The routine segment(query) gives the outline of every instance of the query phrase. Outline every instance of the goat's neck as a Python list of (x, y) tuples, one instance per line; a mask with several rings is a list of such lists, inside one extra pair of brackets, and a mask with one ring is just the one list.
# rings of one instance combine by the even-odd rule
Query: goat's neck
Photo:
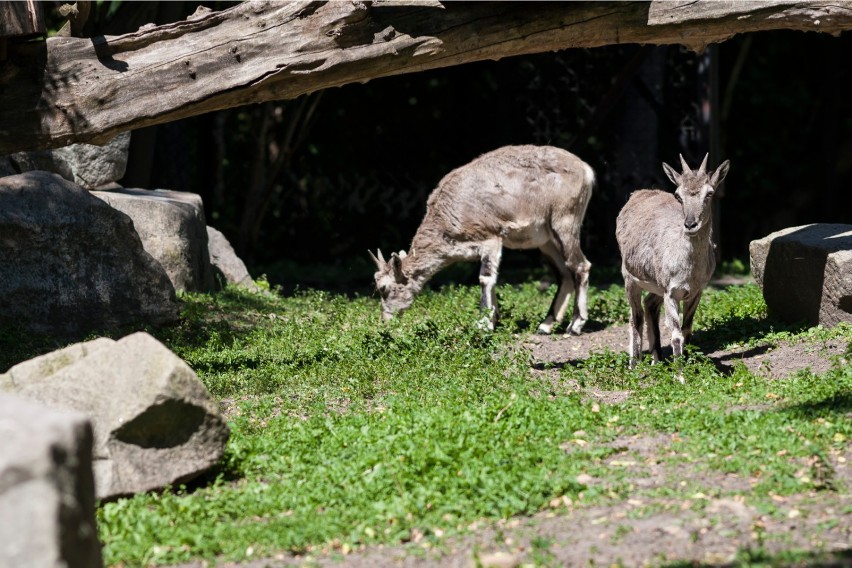
[(451, 264), (450, 257), (446, 250), (431, 239), (425, 238), (418, 239), (419, 233), (412, 242), (411, 250), (402, 262), (403, 271), (410, 280), (411, 286), (417, 294), (433, 276), (442, 269)]
[(684, 234), (684, 239), (686, 242), (686, 252), (693, 260), (695, 266), (702, 266), (706, 264), (711, 256), (715, 258), (713, 250), (714, 246), (712, 242), (712, 218), (708, 217), (700, 230), (695, 234), (691, 236)]

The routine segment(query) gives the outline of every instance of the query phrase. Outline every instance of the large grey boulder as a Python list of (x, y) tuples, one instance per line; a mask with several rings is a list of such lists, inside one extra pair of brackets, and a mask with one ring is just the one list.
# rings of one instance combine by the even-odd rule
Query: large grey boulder
[(131, 132), (126, 132), (118, 135), (109, 142), (102, 146), (80, 143), (56, 149), (10, 154), (0, 161), (0, 175), (40, 170), (55, 173), (72, 182), (86, 189), (93, 189), (119, 180), (125, 175)]
[(7, 391), (42, 402), (48, 406), (79, 411), (90, 417), (94, 431), (94, 471), (97, 498), (103, 499), (150, 490), (190, 480), (214, 466), (223, 455), (229, 432), (214, 400), (189, 366), (158, 341), (146, 333), (135, 333), (118, 341), (102, 338), (69, 347), (19, 364), (0, 377), (0, 392)]
[(92, 467), (92, 429), (87, 416), (76, 412), (51, 409), (16, 396), (0, 395), (0, 567), (92, 568), (103, 566), (95, 519), (95, 497)]
[(756, 281), (760, 285), (771, 316), (792, 323), (803, 321), (812, 325), (833, 326), (840, 322), (852, 322), (852, 225), (838, 224), (813, 224), (780, 230), (749, 244), (751, 269)]
[(214, 281), (209, 255), (206, 225), (202, 201), (198, 194), (167, 190), (152, 190), (121, 188), (112, 190), (94, 191), (94, 195), (131, 218), (147, 252), (156, 259), (165, 270), (176, 290), (197, 291), (205, 292), (212, 290)]
[(227, 284), (235, 284), (256, 292), (260, 290), (251, 277), (243, 261), (237, 255), (232, 246), (223, 233), (213, 227), (207, 226), (209, 256), (217, 286), (220, 288)]
[(174, 288), (160, 264), (145, 251), (129, 217), (106, 204), (78, 186), (51, 173), (37, 171), (0, 178), (0, 273), (0, 325), (48, 332), (71, 333), (139, 323), (159, 325), (176, 321), (180, 313)]

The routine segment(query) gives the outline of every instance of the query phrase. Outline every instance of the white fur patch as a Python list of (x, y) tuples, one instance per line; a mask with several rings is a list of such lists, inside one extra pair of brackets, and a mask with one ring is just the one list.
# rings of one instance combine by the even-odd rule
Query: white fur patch
[(585, 185), (594, 185), (596, 180), (594, 170), (587, 164), (583, 162)]

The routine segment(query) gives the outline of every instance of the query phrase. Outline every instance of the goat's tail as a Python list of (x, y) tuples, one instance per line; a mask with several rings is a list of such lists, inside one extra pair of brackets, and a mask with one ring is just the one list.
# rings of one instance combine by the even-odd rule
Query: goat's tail
[(596, 176), (594, 171), (590, 165), (584, 162), (583, 161), (584, 179), (583, 185), (589, 195), (595, 189), (597, 180), (596, 181)]

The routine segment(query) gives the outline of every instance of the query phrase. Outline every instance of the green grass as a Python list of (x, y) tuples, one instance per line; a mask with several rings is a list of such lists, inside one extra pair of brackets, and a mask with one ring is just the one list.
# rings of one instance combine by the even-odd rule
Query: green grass
[[(573, 481), (582, 468), (558, 446), (575, 429), (594, 430), (606, 423), (604, 415), (590, 412), (579, 396), (565, 396), (547, 403), (529, 395), (528, 356), (512, 347), (511, 325), (491, 334), (477, 329), (476, 291), (451, 287), (439, 293), (426, 293), (417, 303), (422, 313), (387, 327), (379, 324), (376, 300), (364, 298), (351, 300), (323, 293), (306, 293), (290, 299), (265, 298), (232, 291), (216, 296), (187, 296), (187, 319), (181, 327), (161, 337), (194, 367), (215, 396), (241, 399), (239, 416), (233, 420), (227, 470), (231, 479), (192, 491), (146, 495), (103, 505), (98, 514), (108, 562), (148, 563), (184, 560), (194, 556), (242, 558), (250, 546), (256, 555), (281, 550), (300, 551), (337, 540), (345, 543), (396, 542), (410, 538), (413, 531), (456, 530), (475, 520), (533, 513), (555, 495), (576, 494), (583, 487)], [(532, 309), (522, 298), (532, 295), (528, 286), (509, 302), (518, 314)], [(237, 312), (244, 321), (228, 316)]]
[[(499, 288), (503, 320), (495, 333), (478, 330), (478, 289), (455, 285), (422, 294), (404, 319), (381, 326), (377, 299), (308, 291), (287, 298), (230, 289), (215, 295), (183, 295), (184, 316), (179, 326), (154, 333), (194, 368), (214, 396), (236, 409), (229, 419), (232, 435), (221, 467), (196, 485), (100, 504), (97, 514), (106, 563), (133, 566), (219, 557), (237, 560), (289, 551), (297, 553), (375, 543), (401, 543), (418, 537), (465, 531), (473, 522), (534, 514), (562, 495), (577, 503), (617, 502), (632, 490), (629, 470), (607, 466), (605, 459), (616, 451), (610, 442), (620, 436), (678, 434), (665, 459), (701, 470), (736, 473), (753, 480), (754, 499), (814, 490), (842, 490), (824, 477), (826, 460), (852, 440), (852, 423), (844, 417), (852, 405), (852, 368), (840, 361), (824, 376), (802, 372), (785, 380), (767, 382), (740, 365), (727, 375), (691, 346), (683, 362), (628, 367), (626, 353), (605, 351), (556, 372), (581, 384), (580, 391), (546, 389), (531, 375), (529, 355), (517, 344), (544, 316), (553, 292), (527, 283)], [(852, 340), (852, 326), (829, 329), (780, 326), (768, 320), (758, 287), (750, 285), (707, 291), (695, 323), (701, 340), (721, 345), (774, 345), (783, 340), (820, 344), (830, 339)], [(622, 287), (614, 285), (590, 291), (590, 318), (602, 325), (622, 324), (628, 315)], [(620, 404), (595, 404), (581, 389), (633, 390), (633, 395)], [(695, 494), (696, 485), (669, 487), (667, 497)], [(576, 480), (584, 472), (605, 482), (588, 488)], [(51, 346), (36, 341), (17, 348), (40, 352)], [(547, 542), (534, 545), (536, 555), (547, 557)], [(677, 383), (675, 373), (682, 372), (687, 383)], [(579, 430), (585, 443), (574, 443)]]

